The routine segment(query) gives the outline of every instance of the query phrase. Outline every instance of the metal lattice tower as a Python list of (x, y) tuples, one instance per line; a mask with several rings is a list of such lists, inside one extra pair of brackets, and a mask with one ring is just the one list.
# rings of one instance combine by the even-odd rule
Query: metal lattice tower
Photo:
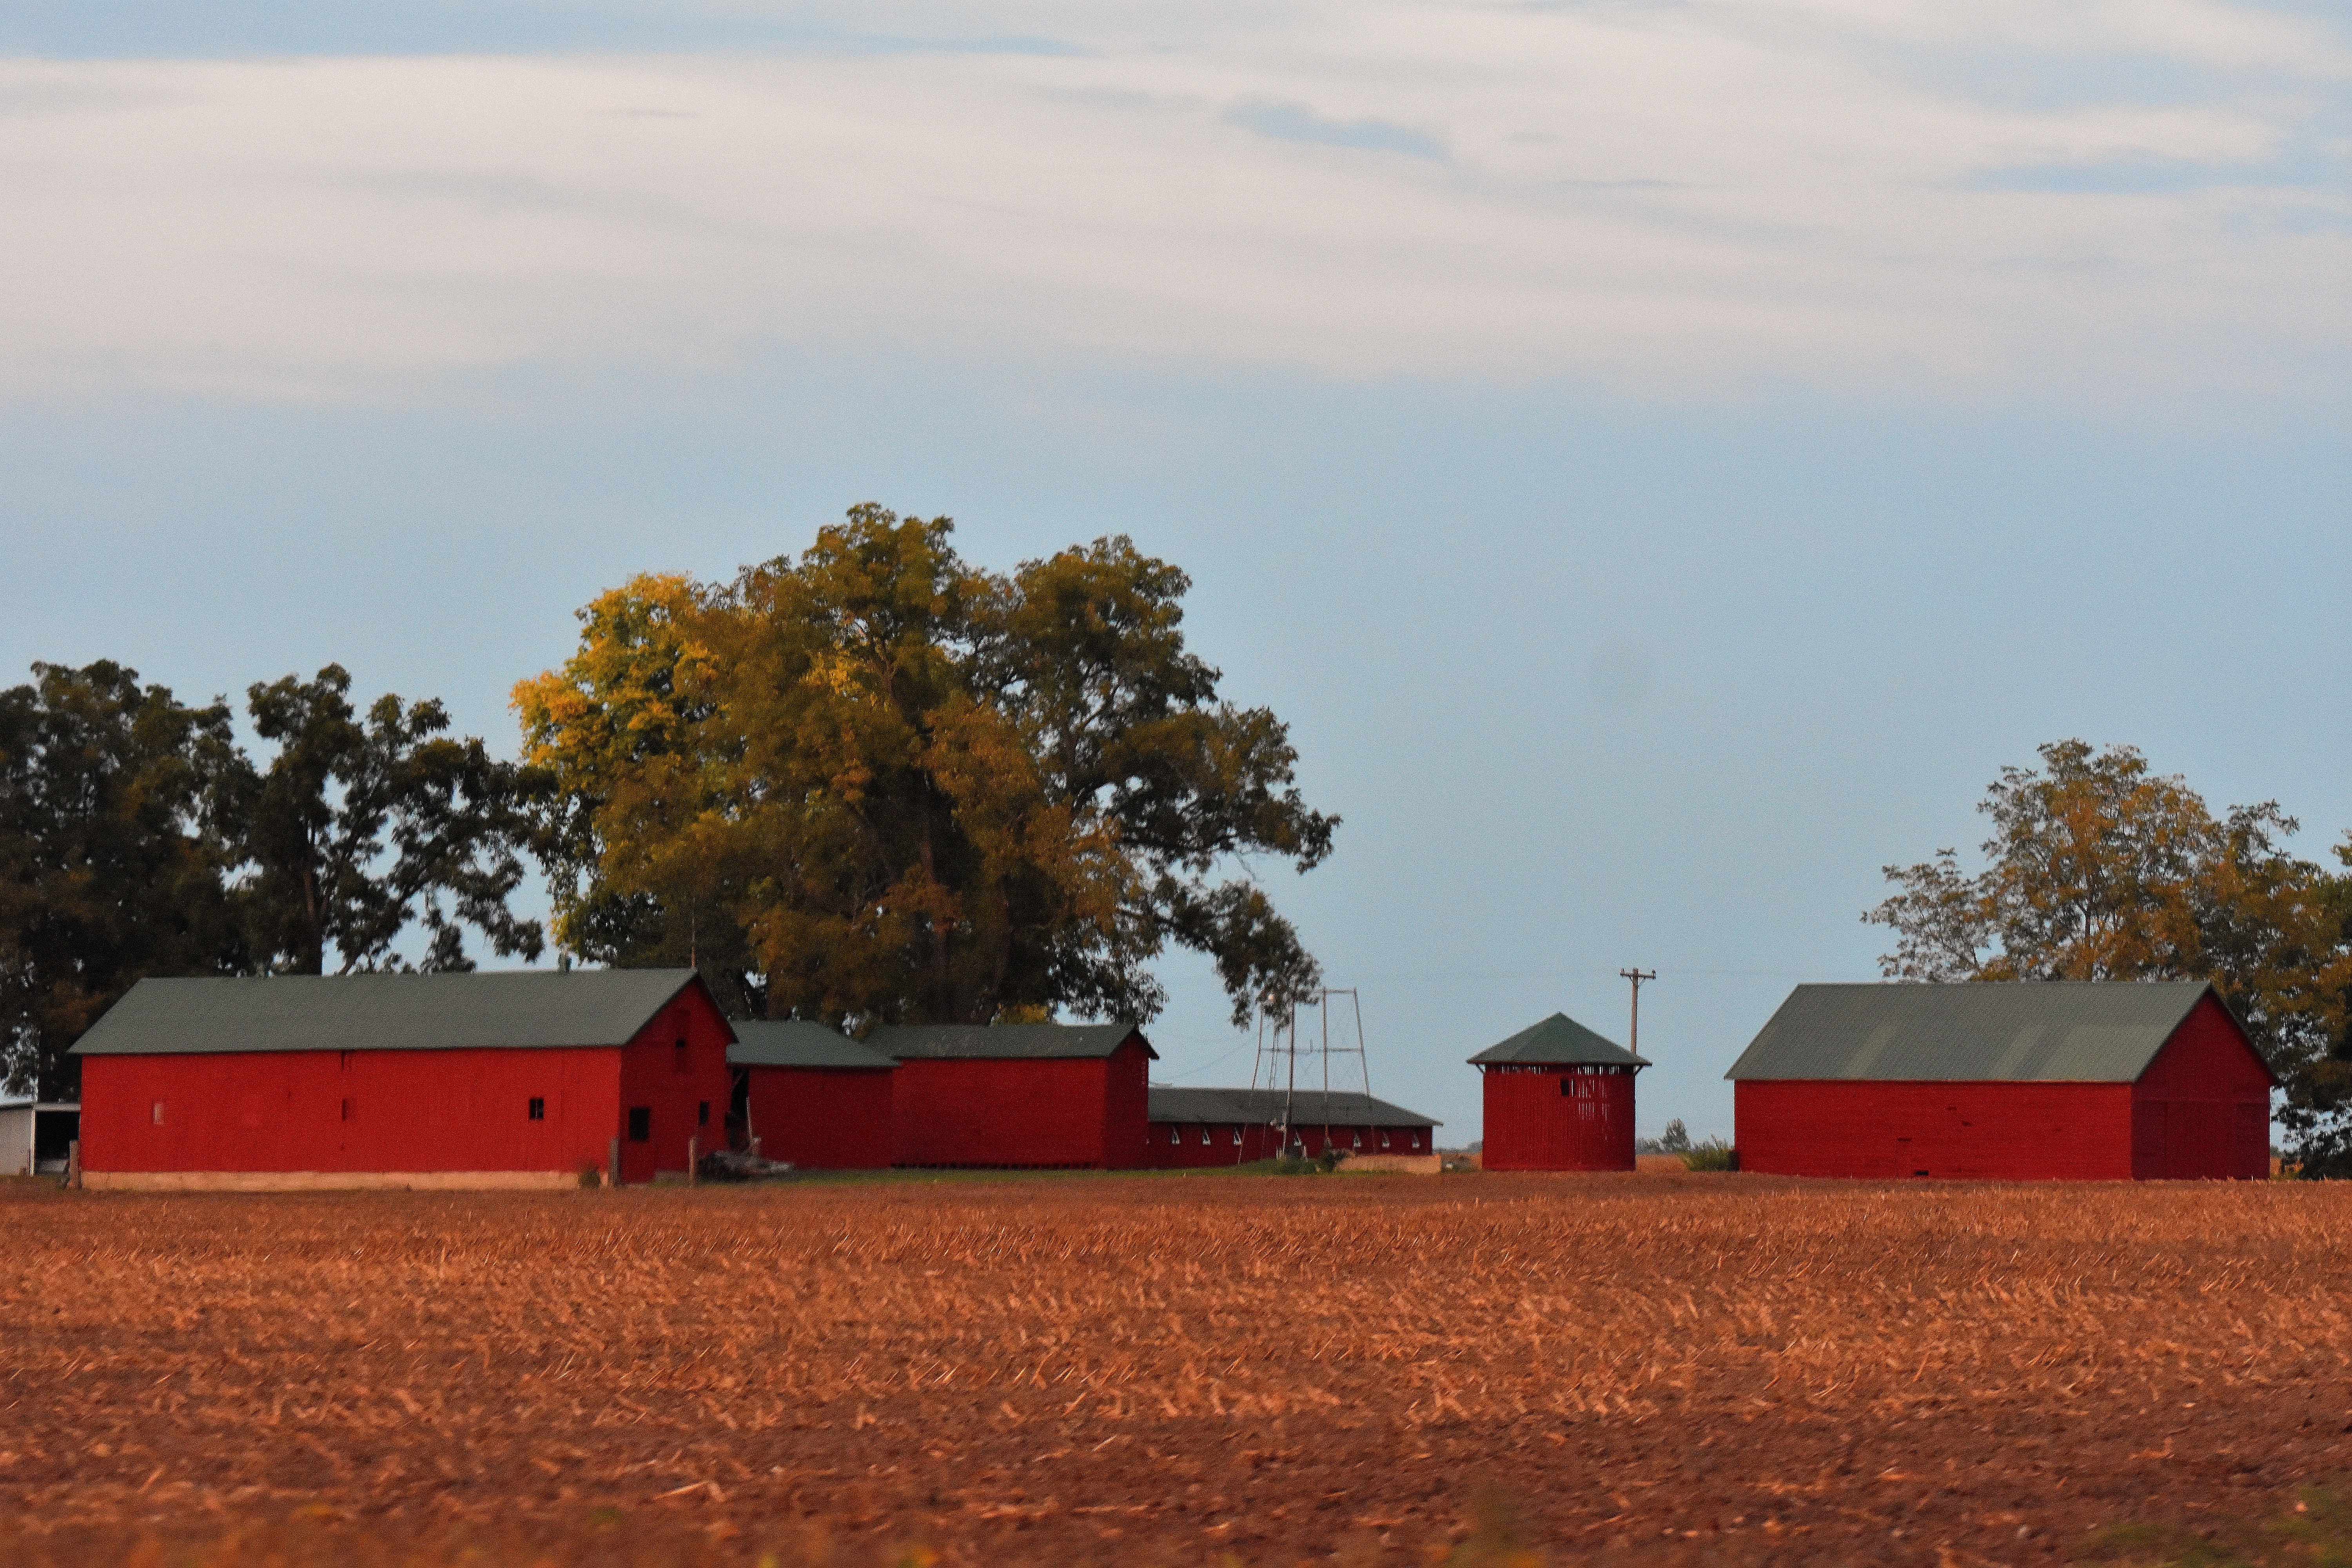
[[(1251, 1088), (1280, 1089), (1284, 1093), (1280, 1148), (1286, 1155), (1293, 1145), (1297, 1096), (1302, 1089), (1312, 1094), (1319, 1088), (1326, 1148), (1330, 1142), (1329, 1104), (1332, 1091), (1349, 1092), (1349, 1071), (1342, 1064), (1340, 1085), (1333, 1085), (1332, 1058), (1355, 1058), (1354, 1076), (1366, 1098), (1370, 1098), (1369, 1069), (1359, 991), (1352, 988), (1321, 988), (1312, 1000), (1287, 1005), (1278, 1012), (1265, 1004), (1259, 1008), (1257, 1053), (1254, 1062)], [(1320, 1023), (1314, 1037), (1302, 1043), (1297, 1015), (1301, 1006), (1316, 1009)], [(1334, 1001), (1345, 996), (1351, 1017), (1340, 1026), (1339, 1043), (1333, 1043)], [(1349, 1045), (1347, 1023), (1352, 1023), (1353, 1045)], [(1307, 1058), (1304, 1083), (1300, 1070), (1302, 1057)]]

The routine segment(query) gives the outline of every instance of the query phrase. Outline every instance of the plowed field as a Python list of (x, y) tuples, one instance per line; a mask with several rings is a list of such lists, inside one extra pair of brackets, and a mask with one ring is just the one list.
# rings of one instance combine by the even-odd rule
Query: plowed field
[(2242, 1520), (2294, 1507), (2294, 1487), (2352, 1471), (2352, 1193), (2317, 1185), (1886, 1186), (1649, 1173), (1628, 1177), (1075, 1177), (529, 1194), (68, 1195), (20, 1183), (0, 1195), (0, 1558), (64, 1562), (115, 1556), (133, 1544), (229, 1540), (299, 1524), (322, 1556), (421, 1562), (454, 1541), (526, 1546), (547, 1560), (1019, 1563), (1433, 1562), (1487, 1511), (1498, 1520), (1467, 1555), (1503, 1560), (1509, 1531), (1555, 1563), (1608, 1548), (1612, 1561), (1979, 1563), (2059, 1560), (2101, 1525)]

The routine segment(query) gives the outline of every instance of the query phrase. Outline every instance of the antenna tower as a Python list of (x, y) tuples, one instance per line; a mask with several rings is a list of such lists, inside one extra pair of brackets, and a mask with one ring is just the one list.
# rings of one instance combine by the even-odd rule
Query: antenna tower
[[(1330, 1147), (1330, 1111), (1332, 1093), (1360, 1092), (1370, 1099), (1369, 1070), (1359, 991), (1351, 988), (1321, 988), (1308, 1000), (1281, 1005), (1262, 1002), (1258, 1015), (1259, 1037), (1250, 1088), (1283, 1090), (1284, 1101), (1278, 1122), (1281, 1150), (1286, 1154), (1295, 1142), (1294, 1126), (1323, 1124), (1325, 1148)], [(1319, 1016), (1313, 1034), (1302, 1039), (1297, 1014), (1301, 1007), (1314, 1008)], [(1334, 1041), (1336, 1002), (1345, 997), (1349, 1016), (1339, 1022)], [(1334, 1084), (1333, 1058), (1342, 1058), (1339, 1082)], [(1352, 1073), (1344, 1064), (1349, 1057), (1356, 1060)]]

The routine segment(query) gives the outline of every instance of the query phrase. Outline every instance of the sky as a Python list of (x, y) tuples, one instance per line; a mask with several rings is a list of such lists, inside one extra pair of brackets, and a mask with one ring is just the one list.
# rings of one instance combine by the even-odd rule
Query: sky
[[(0, 672), (111, 657), (193, 698), (339, 660), (362, 691), (444, 698), (462, 728), (512, 752), (511, 685), (566, 657), (590, 596), (646, 570), (712, 575), (792, 551), (858, 500), (954, 519), (966, 556), (994, 568), (1116, 532), (1192, 575), (1187, 628), (1231, 696), (1289, 721), (1309, 802), (1344, 817), (1332, 860), (1307, 877), (1257, 868), (1338, 984), (1359, 990), (1373, 1091), (1478, 1135), (1474, 1052), (1557, 1010), (1623, 1040), (1629, 965), (1643, 967), (1641, 1124), (1729, 1133), (1728, 1064), (1796, 983), (1874, 978), (1883, 868), (1984, 837), (1974, 805), (2000, 768), (2062, 737), (2136, 745), (2215, 805), (2277, 799), (2318, 858), (2352, 826), (2345, 653), (2352, 626), (2352, 27), (2337, 7), (2181, 0), (1695, 0), (1683, 4), (882, 4), (18, 5), (0, 16)], [(1179, 958), (1153, 1037), (1166, 1081), (1247, 1082), (1253, 1060), (1204, 963)]]

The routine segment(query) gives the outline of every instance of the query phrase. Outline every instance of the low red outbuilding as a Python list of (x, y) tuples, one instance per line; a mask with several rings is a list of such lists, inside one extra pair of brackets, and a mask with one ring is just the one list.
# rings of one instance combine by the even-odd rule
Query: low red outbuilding
[(1155, 1085), (1149, 1089), (1149, 1158), (1143, 1163), (1157, 1169), (1228, 1166), (1281, 1156), (1286, 1124), (1293, 1156), (1312, 1159), (1334, 1150), (1360, 1167), (1437, 1171), (1434, 1120), (1361, 1093), (1272, 1089), (1202, 1088)]
[(805, 1169), (879, 1169), (890, 1165), (895, 1060), (817, 1023), (802, 1021), (736, 1023), (737, 1044), (727, 1052), (738, 1084), (738, 1111), (747, 1137), (756, 1138), (761, 1156)]
[(725, 1053), (733, 1033), (701, 980), (688, 969), (142, 980), (76, 1043), (82, 1079), (81, 1161), (85, 1184), (113, 1187), (521, 1186), (569, 1184), (606, 1165), (616, 1140), (623, 1182), (688, 1171), (690, 1142), (711, 1148), (721, 1134), (730, 1083)]
[(2269, 1173), (2269, 1098), (2277, 1079), (2220, 996), (2205, 983), (2034, 982), (1935, 984), (1817, 984), (1798, 986), (1731, 1068), (1739, 1167), (1750, 1171), (1815, 1176), (2037, 1179), (2262, 1179)]
[(1635, 1168), (1634, 1078), (1647, 1062), (1558, 1012), (1468, 1059), (1481, 1071), (1484, 1108), (1482, 1167), (1488, 1170), (1628, 1171)]
[(892, 1087), (891, 1164), (919, 1167), (1133, 1169), (1146, 1164), (1148, 1065), (1158, 1055), (1133, 1025), (897, 1026), (875, 1028), (864, 1044), (898, 1062)]

